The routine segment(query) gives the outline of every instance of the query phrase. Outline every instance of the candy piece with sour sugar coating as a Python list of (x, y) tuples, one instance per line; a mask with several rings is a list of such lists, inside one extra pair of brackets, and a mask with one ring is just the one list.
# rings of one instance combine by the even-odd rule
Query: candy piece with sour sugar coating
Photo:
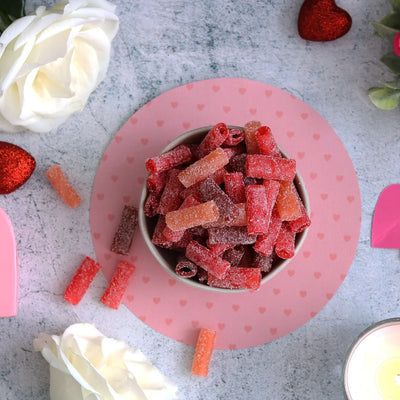
[(257, 154), (260, 152), (259, 149), (255, 135), (256, 132), (259, 127), (261, 127), (261, 122), (259, 121), (248, 121), (244, 126), (244, 136), (246, 145), (247, 153), (250, 154)]
[(188, 259), (207, 271), (208, 273), (213, 275), (219, 278), (223, 278), (226, 274), (230, 266), (229, 262), (216, 255), (210, 250), (196, 241), (192, 240), (187, 247), (185, 255)]
[(156, 174), (152, 174), (147, 177), (146, 181), (146, 185), (149, 192), (154, 194), (156, 195), (160, 193), (161, 193), (164, 188), (168, 178), (168, 174), (167, 171), (166, 171)]
[(216, 337), (216, 331), (211, 329), (206, 328), (202, 327), (200, 331), (197, 341), (195, 349), (194, 357), (192, 363), (191, 371), (192, 375), (204, 377), (208, 376), (209, 371), (209, 367), (212, 356), (215, 341)]
[(164, 171), (174, 168), (187, 162), (192, 159), (192, 155), (191, 151), (189, 147), (185, 145), (179, 145), (171, 150), (157, 156), (147, 159), (145, 163), (145, 167), (150, 174), (158, 174)]
[(210, 201), (193, 206), (179, 209), (166, 214), (166, 223), (169, 228), (174, 231), (178, 231), (184, 229), (188, 229), (200, 225), (215, 221), (218, 221), (219, 215), (217, 204), (212, 200)]
[(239, 217), (240, 211), (236, 205), (232, 201), (226, 193), (212, 180), (212, 179), (208, 178), (200, 184), (199, 189), (202, 196), (203, 201), (209, 201), (213, 200), (217, 205), (219, 213), (219, 218), (223, 223), (228, 224), (235, 220)]
[(77, 305), (81, 300), (88, 289), (93, 280), (101, 268), (101, 265), (89, 257), (85, 257), (83, 261), (75, 273), (72, 279), (67, 287), (63, 297), (67, 301), (73, 305)]
[(154, 229), (151, 241), (157, 246), (164, 248), (170, 248), (173, 246), (173, 242), (167, 239), (164, 235), (164, 231), (166, 226), (165, 217), (164, 215), (159, 215)]
[(123, 208), (118, 226), (113, 238), (111, 246), (111, 251), (117, 254), (126, 255), (128, 254), (132, 243), (134, 234), (136, 230), (138, 221), (138, 210), (136, 207), (129, 205), (125, 205)]
[(197, 154), (199, 158), (203, 158), (203, 157), (222, 145), (225, 141), (228, 136), (229, 132), (227, 125), (224, 123), (218, 123), (212, 127), (212, 129), (208, 132), (199, 145), (197, 150)]
[(183, 258), (177, 263), (175, 269), (175, 273), (179, 276), (185, 278), (192, 278), (196, 276), (197, 274), (197, 269), (198, 269), (196, 264), (185, 258)]
[(237, 226), (230, 227), (212, 228), (208, 229), (209, 238), (209, 242), (212, 244), (226, 243), (241, 244), (255, 244), (257, 237), (257, 235), (250, 235), (247, 230), (246, 226), (235, 227)]
[(235, 204), (240, 203), (244, 203), (246, 200), (245, 191), (245, 187), (243, 179), (243, 174), (240, 172), (233, 172), (231, 173), (226, 173), (224, 177), (224, 187), (226, 193), (229, 197)]
[(54, 188), (58, 194), (61, 199), (71, 208), (76, 208), (82, 203), (82, 199), (73, 187), (65, 174), (59, 165), (53, 165), (46, 171), (46, 175), (51, 184)]
[(228, 261), (231, 265), (231, 267), (238, 267), (245, 253), (245, 247), (240, 245), (238, 245), (234, 247), (231, 247), (224, 252), (222, 258)]
[(178, 209), (182, 202), (180, 195), (180, 193), (184, 188), (178, 178), (180, 171), (181, 170), (173, 169), (169, 171), (169, 176), (161, 196), (158, 208), (158, 213), (164, 215), (171, 211)]
[(268, 155), (280, 158), (282, 157), (281, 153), (270, 128), (266, 126), (260, 126), (255, 133), (255, 137), (261, 154)]
[(246, 173), (246, 165), (247, 153), (242, 153), (232, 157), (229, 161), (228, 165), (226, 166), (226, 170), (229, 172), (235, 173), (236, 172), (241, 172), (244, 176)]
[(228, 135), (224, 143), (225, 145), (230, 146), (236, 146), (244, 140), (244, 131), (243, 129), (235, 128), (230, 128), (228, 131)]
[(277, 240), (275, 246), (275, 251), (278, 256), (283, 259), (288, 259), (293, 257), (295, 252), (295, 238), (296, 234), (291, 230), (289, 222), (283, 221), (281, 229), (278, 235)]
[(223, 253), (230, 248), (234, 247), (235, 245), (231, 243), (212, 244), (211, 244), (207, 238), (206, 243), (207, 247), (215, 254), (218, 255), (224, 254)]
[(205, 179), (221, 168), (228, 164), (229, 159), (226, 153), (222, 148), (218, 147), (218, 148), (202, 158), (190, 165), (179, 173), (178, 177), (180, 181), (186, 188), (192, 186), (192, 185)]
[(268, 226), (269, 224), (271, 219), (272, 211), (276, 204), (276, 200), (279, 192), (280, 187), (280, 183), (279, 181), (271, 180), (264, 180), (263, 185), (265, 188), (267, 198), (266, 203), (267, 201), (267, 215), (266, 217), (268, 221)]
[(143, 211), (146, 216), (150, 218), (151, 218), (158, 214), (158, 209), (161, 196), (161, 193), (157, 194), (156, 194), (150, 192), (147, 196), (143, 206)]
[(279, 192), (276, 201), (277, 209), (282, 220), (287, 221), (294, 221), (302, 216), (302, 202), (295, 186), (293, 182), (287, 181), (281, 181)]
[(301, 209), (302, 215), (298, 218), (289, 222), (292, 230), (293, 232), (298, 233), (305, 231), (311, 224), (311, 220), (305, 208), (303, 203), (301, 203)]
[(109, 284), (100, 301), (105, 305), (109, 307), (114, 309), (118, 309), (124, 294), (128, 286), (129, 280), (135, 270), (135, 266), (132, 265), (127, 262), (123, 261), (119, 261), (116, 269)]
[(209, 274), (208, 277), (208, 282), (209, 286), (214, 287), (230, 289), (248, 289), (251, 291), (255, 291), (259, 289), (261, 285), (261, 272), (260, 268), (248, 267), (233, 267), (229, 269), (226, 275), (223, 279), (219, 279)]
[(266, 235), (259, 235), (256, 242), (253, 247), (256, 252), (261, 254), (265, 256), (271, 256), (273, 252), (278, 235), (281, 229), (282, 221), (280, 217), (276, 207), (274, 207), (272, 213), (268, 231)]
[(283, 181), (293, 181), (296, 174), (296, 161), (293, 159), (280, 158), (261, 154), (249, 154), (246, 159), (246, 172), (247, 176), (256, 178), (280, 180)]
[(247, 225), (248, 233), (254, 235), (267, 233), (268, 229), (269, 222), (268, 215), (268, 211), (267, 196), (265, 188), (263, 185), (250, 185), (245, 188), (246, 198), (246, 205)]
[(270, 272), (271, 271), (274, 258), (271, 254), (271, 256), (266, 256), (259, 253), (255, 252), (253, 256), (253, 267), (258, 268), (260, 268), (261, 272), (266, 273)]

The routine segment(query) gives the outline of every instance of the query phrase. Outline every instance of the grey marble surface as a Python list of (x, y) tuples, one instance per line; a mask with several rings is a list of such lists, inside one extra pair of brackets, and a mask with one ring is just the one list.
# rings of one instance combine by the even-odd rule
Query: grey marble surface
[[(13, 194), (0, 196), (0, 205), (10, 216), (16, 234), (20, 264), (19, 311), (15, 318), (0, 318), (0, 400), (49, 400), (47, 363), (39, 353), (33, 352), (32, 341), (40, 332), (59, 334), (74, 322), (93, 322), (103, 333), (139, 347), (148, 358), (177, 384), (181, 399), (220, 399), (343, 400), (341, 370), (346, 351), (357, 335), (371, 323), (400, 314), (400, 297), (398, 287), (400, 276), (399, 251), (370, 248), (371, 221), (377, 199), (383, 188), (400, 180), (400, 162), (399, 110), (382, 112), (369, 104), (365, 90), (381, 79), (384, 71), (378, 60), (389, 46), (373, 35), (371, 21), (380, 19), (390, 11), (389, 0), (366, 1), (360, 0), (337, 1), (352, 15), (353, 24), (349, 34), (331, 43), (313, 43), (302, 40), (297, 33), (297, 18), (302, 0), (202, 0), (194, 2), (179, 0), (114, 0), (120, 20), (120, 29), (113, 43), (113, 53), (107, 77), (92, 95), (85, 109), (53, 132), (44, 135), (27, 132), (15, 134), (0, 133), (0, 139), (17, 144), (29, 151), (37, 160), (37, 168), (29, 181)], [(339, 290), (319, 314), (299, 329), (273, 342), (250, 349), (214, 352), (211, 375), (204, 380), (190, 376), (189, 369), (194, 349), (155, 332), (122, 306), (118, 311), (99, 309), (98, 300), (106, 286), (106, 279), (99, 273), (83, 304), (71, 308), (62, 299), (63, 291), (74, 267), (84, 255), (95, 257), (89, 226), (90, 195), (99, 161), (108, 144), (127, 119), (144, 104), (165, 91), (193, 81), (218, 77), (239, 77), (265, 82), (289, 91), (317, 110), (335, 130), (350, 155), (359, 179), (362, 203), (362, 224), (358, 249), (349, 273)], [(72, 212), (63, 206), (45, 178), (44, 171), (55, 162), (67, 165), (84, 200), (82, 206)], [(27, 10), (42, 2), (27, 0)]]

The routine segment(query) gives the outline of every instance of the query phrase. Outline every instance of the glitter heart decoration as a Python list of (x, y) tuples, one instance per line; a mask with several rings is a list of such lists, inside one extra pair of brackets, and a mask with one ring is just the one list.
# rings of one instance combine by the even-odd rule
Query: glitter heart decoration
[(350, 30), (352, 23), (352, 19), (348, 12), (337, 6), (335, 0), (305, 0), (300, 10), (298, 20), (298, 30), (299, 34), (303, 39), (311, 41), (332, 41), (344, 35)]
[(6, 142), (0, 142), (0, 194), (8, 194), (14, 191), (23, 185), (29, 178), (32, 174), (36, 166), (36, 161), (28, 152), (16, 145)]

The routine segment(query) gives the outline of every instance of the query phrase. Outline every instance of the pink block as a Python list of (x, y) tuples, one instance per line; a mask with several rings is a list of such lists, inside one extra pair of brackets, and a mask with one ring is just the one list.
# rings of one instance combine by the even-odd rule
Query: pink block
[(0, 208), (0, 263), (1, 267), (0, 290), (0, 317), (9, 317), (17, 315), (18, 290), (18, 261), (15, 236), (11, 222), (6, 213)]

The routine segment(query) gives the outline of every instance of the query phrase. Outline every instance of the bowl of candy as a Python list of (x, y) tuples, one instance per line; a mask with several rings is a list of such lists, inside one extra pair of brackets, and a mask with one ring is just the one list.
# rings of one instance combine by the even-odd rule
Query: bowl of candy
[(156, 261), (170, 274), (178, 280), (193, 287), (221, 293), (256, 291), (288, 265), (303, 244), (311, 222), (309, 199), (303, 180), (296, 168), (296, 162), (276, 142), (270, 128), (257, 121), (250, 121), (243, 127), (231, 126), (221, 122), (213, 126), (203, 127), (186, 132), (169, 143), (160, 154), (146, 160), (147, 177), (142, 189), (139, 211), (139, 223), (141, 232), (146, 244)]

